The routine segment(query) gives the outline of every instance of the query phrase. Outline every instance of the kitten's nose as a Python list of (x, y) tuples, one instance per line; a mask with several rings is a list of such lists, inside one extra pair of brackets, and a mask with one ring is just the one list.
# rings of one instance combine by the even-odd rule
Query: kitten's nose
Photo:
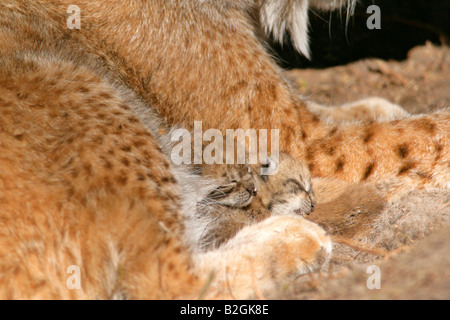
[(253, 196), (256, 196), (257, 194), (257, 189), (255, 185), (252, 185), (249, 187), (245, 189)]
[(316, 207), (316, 204), (313, 200), (311, 203), (311, 212), (310, 213), (314, 212), (314, 211)]

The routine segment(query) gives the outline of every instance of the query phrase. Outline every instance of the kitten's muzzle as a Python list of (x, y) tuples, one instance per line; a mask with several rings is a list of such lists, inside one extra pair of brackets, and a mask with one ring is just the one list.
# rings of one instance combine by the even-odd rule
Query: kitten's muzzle
[(295, 212), (295, 213), (301, 216), (307, 216), (311, 214), (315, 209), (316, 208), (316, 204), (315, 201), (311, 201), (310, 206), (310, 208), (304, 209), (305, 208), (301, 208), (293, 211)]
[(248, 191), (251, 196), (255, 197), (257, 194), (257, 187), (254, 185), (251, 186), (245, 189)]

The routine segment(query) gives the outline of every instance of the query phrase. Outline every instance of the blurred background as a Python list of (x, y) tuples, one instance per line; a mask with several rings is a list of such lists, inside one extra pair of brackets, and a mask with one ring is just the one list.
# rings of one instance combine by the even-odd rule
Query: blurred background
[[(346, 10), (330, 12), (310, 11), (310, 39), (312, 55), (311, 61), (296, 53), (288, 41), (282, 45), (272, 43), (273, 54), (283, 68), (288, 70), (287, 75), (304, 99), (331, 106), (373, 96), (382, 97), (401, 106), (411, 113), (428, 113), (450, 106), (450, 0), (359, 0), (354, 15), (347, 17)], [(367, 13), (367, 8), (373, 4), (377, 5), (381, 12), (381, 30), (367, 28), (367, 20), (373, 15)]]
[[(354, 15), (347, 20), (345, 9), (341, 11), (325, 12), (310, 11), (310, 32), (312, 55), (313, 60), (309, 61), (298, 54), (287, 43), (282, 46), (276, 44), (272, 44), (282, 66), (286, 68), (311, 67), (318, 68), (343, 64), (363, 58), (376, 57), (383, 59), (389, 59), (402, 60), (406, 58), (409, 50), (416, 46), (425, 44), (427, 40), (435, 44), (450, 44), (450, 0), (359, 0)], [(381, 10), (381, 30), (370, 30), (365, 26), (370, 14), (366, 13), (367, 8), (373, 4), (378, 5)]]

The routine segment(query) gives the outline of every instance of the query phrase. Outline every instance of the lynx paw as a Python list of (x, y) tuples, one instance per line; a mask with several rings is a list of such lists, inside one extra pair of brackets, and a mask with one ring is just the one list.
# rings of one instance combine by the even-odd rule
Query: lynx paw
[(321, 117), (323, 121), (330, 123), (362, 122), (379, 121), (377, 122), (397, 120), (410, 116), (408, 112), (401, 107), (388, 101), (388, 100), (378, 97), (370, 97), (342, 105), (341, 106), (329, 107), (322, 106), (313, 102), (308, 102), (308, 108), (314, 113)]
[(244, 228), (233, 238), (218, 249), (199, 255), (197, 264), (203, 273), (214, 273), (214, 279), (209, 289), (211, 297), (227, 297), (240, 299), (249, 297), (254, 293), (272, 289), (281, 282), (298, 275), (319, 270), (328, 260), (331, 255), (332, 247), (331, 240), (319, 226), (300, 217), (288, 216), (275, 216), (261, 222)]

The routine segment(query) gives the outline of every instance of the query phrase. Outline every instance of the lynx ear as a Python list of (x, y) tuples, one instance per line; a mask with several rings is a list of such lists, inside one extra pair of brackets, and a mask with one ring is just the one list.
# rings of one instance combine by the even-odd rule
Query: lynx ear
[(291, 40), (295, 48), (306, 57), (310, 58), (308, 31), (309, 20), (308, 15), (309, 0), (258, 0), (259, 10), (260, 22), (264, 30), (267, 35), (272, 35), (274, 39), (282, 44), (285, 38), (285, 34), (288, 32), (290, 34)]

